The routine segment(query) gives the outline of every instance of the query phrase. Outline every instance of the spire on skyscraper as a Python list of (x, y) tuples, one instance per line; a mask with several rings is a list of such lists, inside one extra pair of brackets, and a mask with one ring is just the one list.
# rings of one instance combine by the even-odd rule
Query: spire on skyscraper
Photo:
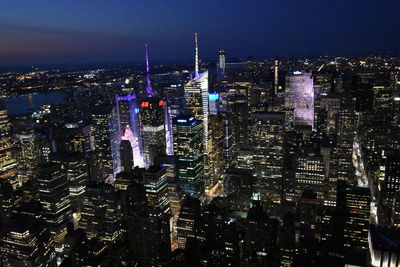
[(149, 45), (145, 44), (146, 62), (146, 81), (147, 79), (146, 96), (148, 97), (152, 97), (154, 92), (151, 86), (150, 73), (149, 63), (148, 54), (148, 46)]
[(199, 65), (198, 48), (198, 39), (197, 32), (195, 32), (195, 78), (198, 78), (199, 76)]

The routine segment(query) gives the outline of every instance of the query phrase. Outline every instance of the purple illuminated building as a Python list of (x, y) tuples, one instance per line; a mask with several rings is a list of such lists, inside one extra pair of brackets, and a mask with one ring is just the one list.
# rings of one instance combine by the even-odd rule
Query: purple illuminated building
[(149, 64), (148, 51), (148, 46), (149, 45), (145, 44), (146, 58), (146, 79), (147, 83), (146, 92), (146, 97), (153, 97), (154, 92), (151, 86), (151, 77)]
[(146, 97), (141, 101), (139, 106), (140, 110), (140, 120), (141, 138), (143, 161), (145, 167), (149, 167), (154, 164), (153, 160), (156, 155), (160, 154), (173, 155), (172, 125), (169, 113), (167, 102), (160, 98), (154, 97), (155, 93), (151, 85), (151, 78), (148, 53), (148, 44), (145, 45), (146, 51), (146, 80), (147, 84), (146, 91)]
[(314, 98), (313, 77), (311, 73), (296, 71), (286, 76), (285, 106), (286, 109), (292, 109), (294, 116), (294, 125), (306, 125), (310, 126), (314, 129)]
[(116, 96), (116, 112), (118, 135), (117, 139), (112, 141), (112, 145), (114, 168), (114, 175), (120, 171), (120, 164), (119, 149), (121, 140), (126, 140), (130, 141), (133, 152), (133, 156), (134, 166), (144, 167), (142, 152), (141, 135), (140, 123), (139, 118), (139, 110), (137, 96), (133, 93), (125, 96)]

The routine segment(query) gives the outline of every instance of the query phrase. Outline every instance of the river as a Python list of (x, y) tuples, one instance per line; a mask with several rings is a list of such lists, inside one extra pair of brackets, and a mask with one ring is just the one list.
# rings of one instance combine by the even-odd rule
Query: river
[(7, 98), (5, 100), (7, 107), (8, 113), (12, 115), (18, 115), (23, 114), (32, 113), (37, 110), (43, 105), (48, 104), (61, 104), (66, 94), (62, 92), (51, 92), (49, 93), (43, 93), (33, 94)]

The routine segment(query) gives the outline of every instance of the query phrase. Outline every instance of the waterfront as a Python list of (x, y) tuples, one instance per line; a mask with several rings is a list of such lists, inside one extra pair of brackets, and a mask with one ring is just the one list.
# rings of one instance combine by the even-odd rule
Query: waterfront
[(50, 93), (42, 93), (25, 95), (14, 97), (7, 98), (5, 101), (7, 106), (8, 113), (14, 115), (32, 113), (38, 109), (43, 105), (48, 104), (60, 104), (63, 100), (66, 94), (62, 92), (52, 92)]

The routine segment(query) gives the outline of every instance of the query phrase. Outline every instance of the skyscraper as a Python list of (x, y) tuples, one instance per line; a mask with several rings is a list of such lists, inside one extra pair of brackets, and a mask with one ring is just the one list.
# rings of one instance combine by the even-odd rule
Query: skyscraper
[(144, 163), (147, 168), (154, 164), (154, 158), (159, 154), (167, 154), (169, 155), (173, 153), (172, 129), (170, 116), (169, 112), (170, 110), (167, 104), (167, 102), (160, 98), (154, 96), (155, 92), (151, 86), (149, 61), (148, 58), (148, 47), (146, 43), (146, 81), (147, 85), (146, 92), (146, 96), (140, 103), (140, 112), (141, 132), (143, 151), (142, 150)]
[(219, 56), (218, 67), (221, 73), (224, 73), (225, 72), (226, 64), (226, 52), (222, 50), (219, 51)]
[(320, 201), (326, 200), (326, 193), (328, 189), (328, 180), (326, 176), (325, 167), (322, 156), (319, 151), (310, 147), (306, 147), (301, 150), (297, 152), (295, 158), (295, 196), (300, 197), (304, 191), (309, 190), (313, 191), (316, 195), (317, 199)]
[[(185, 92), (185, 107), (186, 111), (195, 117), (198, 121), (202, 121), (203, 125), (204, 158), (205, 162), (206, 162), (205, 167), (207, 168), (208, 164), (207, 164), (211, 147), (210, 146), (209, 133), (208, 129), (209, 125), (209, 97), (208, 70), (200, 73), (199, 68), (198, 43), (197, 33), (195, 33), (195, 70), (192, 79), (186, 84), (184, 88)], [(207, 169), (206, 171), (207, 175), (209, 172)]]
[(194, 117), (189, 115), (175, 117), (173, 121), (174, 137), (174, 154), (176, 158), (176, 171), (178, 183), (181, 189), (187, 194), (194, 196), (198, 196), (203, 193), (204, 173), (204, 163), (203, 156), (204, 158), (203, 145), (203, 124)]
[(67, 232), (67, 223), (71, 216), (69, 193), (69, 185), (68, 178), (64, 170), (62, 170), (61, 164), (50, 162), (49, 163), (45, 163), (38, 166), (38, 170), (37, 179), (39, 183), (39, 199), (43, 209), (43, 217), (47, 224), (51, 233), (53, 234), (57, 252), (61, 253), (63, 250), (62, 242)]
[(112, 121), (111, 106), (103, 106), (101, 107), (96, 107), (93, 111), (92, 116), (95, 151), (99, 165), (100, 170), (99, 171), (102, 175), (104, 179), (113, 176), (113, 167), (111, 145), (111, 119)]
[(14, 147), (11, 137), (10, 128), (10, 124), (8, 119), (7, 108), (3, 100), (0, 98), (0, 179), (5, 179), (9, 180), (12, 184), (14, 188), (18, 186), (18, 181), (16, 180), (17, 176), (17, 163), (15, 158)]
[(119, 212), (116, 195), (113, 185), (102, 183), (94, 183), (92, 182), (87, 185), (83, 203), (83, 208), (81, 214), (80, 228), (85, 230), (89, 239), (97, 238), (107, 243), (114, 243), (120, 237)]
[(284, 115), (283, 113), (273, 112), (267, 113), (258, 112), (253, 114), (253, 124), (251, 134), (251, 142), (254, 151), (253, 158), (254, 173), (257, 178), (256, 188), (261, 194), (261, 200), (264, 202), (270, 200), (277, 202), (281, 201), (282, 194), (283, 160), (284, 151), (283, 146)]
[(296, 71), (291, 74), (286, 76), (285, 108), (294, 110), (294, 125), (306, 125), (310, 126), (314, 129), (314, 97), (313, 78), (311, 73)]
[(160, 217), (164, 215), (170, 216), (170, 206), (168, 194), (168, 184), (167, 177), (166, 168), (157, 166), (152, 166), (143, 172), (143, 179), (144, 185), (149, 206), (153, 208), (149, 210), (154, 216), (158, 216)]
[(274, 60), (274, 96), (277, 96), (278, 95), (279, 79), (279, 63), (280, 63), (278, 58)]
[(201, 216), (200, 202), (199, 200), (189, 196), (187, 196), (182, 204), (180, 213), (177, 224), (178, 240), (179, 248), (185, 248), (186, 244), (186, 241), (190, 238), (196, 239), (199, 231)]
[(51, 155), (51, 160), (61, 165), (62, 170), (66, 173), (69, 184), (69, 192), (71, 204), (71, 209), (73, 213), (77, 213), (80, 217), (80, 212), (82, 208), (83, 196), (88, 178), (88, 173), (87, 164), (85, 159), (82, 153), (76, 152), (68, 152), (66, 153), (59, 153)]
[(158, 154), (166, 154), (166, 137), (164, 111), (164, 101), (154, 97), (143, 99), (140, 105), (140, 113), (142, 132), (143, 155), (145, 166), (149, 167), (154, 164), (154, 157)]
[(368, 247), (368, 235), (371, 212), (370, 214), (371, 194), (369, 188), (365, 188), (353, 186), (344, 181), (338, 181), (337, 205), (345, 211), (344, 240), (344, 245), (346, 249), (361, 249), (366, 250)]
[(131, 146), (133, 151), (133, 155), (134, 161), (135, 166), (144, 167), (143, 152), (139, 112), (140, 112), (138, 100), (134, 93), (123, 96), (116, 96), (116, 111), (118, 123), (118, 135), (112, 143), (115, 143), (115, 147), (113, 153), (113, 163), (119, 166), (115, 167), (114, 174), (118, 173), (120, 169), (120, 157), (119, 153), (120, 149), (120, 140), (127, 140), (131, 142)]

